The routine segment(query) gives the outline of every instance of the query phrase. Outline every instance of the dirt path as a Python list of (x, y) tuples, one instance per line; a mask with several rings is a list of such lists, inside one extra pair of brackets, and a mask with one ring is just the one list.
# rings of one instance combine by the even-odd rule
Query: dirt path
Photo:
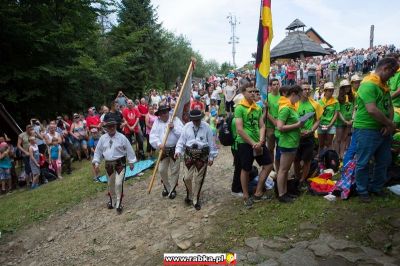
[(148, 179), (129, 185), (125, 185), (124, 211), (122, 215), (116, 215), (114, 210), (106, 210), (105, 205), (107, 198), (103, 194), (92, 200), (88, 200), (65, 213), (51, 218), (44, 222), (22, 231), (15, 235), (5, 244), (0, 247), (0, 265), (109, 265), (113, 264), (128, 265), (161, 265), (163, 252), (179, 251), (178, 246), (190, 246), (199, 250), (205, 250), (204, 240), (212, 234), (212, 224), (218, 216), (218, 211), (223, 209), (232, 199), (230, 195), (230, 185), (232, 173), (232, 160), (229, 148), (223, 147), (213, 166), (208, 169), (208, 174), (202, 189), (202, 207), (201, 211), (195, 211), (193, 207), (187, 207), (184, 203), (185, 192), (184, 185), (180, 178), (177, 197), (173, 200), (161, 197), (161, 185), (159, 181), (149, 196), (146, 191)]

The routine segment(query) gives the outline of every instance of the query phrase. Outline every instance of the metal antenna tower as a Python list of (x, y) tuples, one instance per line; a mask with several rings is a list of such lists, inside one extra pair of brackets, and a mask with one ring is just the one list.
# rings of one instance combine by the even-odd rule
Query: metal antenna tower
[(233, 16), (230, 12), (227, 18), (229, 21), (230, 26), (231, 24), (231, 34), (230, 41), (227, 43), (232, 44), (232, 50), (233, 64), (235, 68), (236, 66), (235, 58), (236, 50), (236, 44), (240, 43), (238, 42), (239, 38), (236, 35), (236, 25), (241, 23), (237, 21), (236, 16)]

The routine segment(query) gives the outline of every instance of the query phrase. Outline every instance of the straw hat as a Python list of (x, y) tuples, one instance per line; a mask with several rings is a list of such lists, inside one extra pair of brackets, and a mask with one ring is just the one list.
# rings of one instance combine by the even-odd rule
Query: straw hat
[(350, 82), (346, 79), (345, 79), (341, 81), (339, 87), (350, 86), (351, 86)]
[(327, 89), (335, 89), (335, 87), (333, 83), (334, 82), (328, 82), (324, 84), (324, 90)]
[(356, 74), (351, 77), (351, 82), (357, 81), (361, 81), (363, 79), (358, 75)]

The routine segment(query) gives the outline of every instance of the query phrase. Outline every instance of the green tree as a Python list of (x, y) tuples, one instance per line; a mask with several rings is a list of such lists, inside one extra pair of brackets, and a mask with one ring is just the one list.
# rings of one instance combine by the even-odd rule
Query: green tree
[(234, 66), (227, 62), (225, 62), (221, 64), (220, 73), (224, 75), (226, 75), (230, 72), (229, 71), (234, 69)]
[[(1, 84), (0, 97), (18, 118), (26, 118), (30, 116), (39, 116), (46, 117), (56, 110), (62, 112), (76, 108), (80, 108), (90, 92), (93, 76), (85, 77), (83, 82), (83, 75), (92, 73), (95, 66), (90, 51), (90, 45), (96, 42), (96, 33), (98, 29), (96, 9), (93, 5), (98, 1), (1, 1), (0, 6), (1, 41), (0, 46), (1, 53), (0, 68)], [(81, 85), (87, 85), (83, 91)], [(77, 74), (83, 69), (84, 73)]]

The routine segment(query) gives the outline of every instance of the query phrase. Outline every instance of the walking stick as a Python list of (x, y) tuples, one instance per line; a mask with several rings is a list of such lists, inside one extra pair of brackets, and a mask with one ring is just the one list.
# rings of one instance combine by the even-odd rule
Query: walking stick
[[(189, 75), (192, 70), (195, 63), (195, 59), (193, 57), (190, 63), (181, 89), (179, 95), (173, 114), (171, 118), (171, 121), (173, 121), (177, 113), (182, 97), (183, 94), (186, 87), (186, 84), (188, 80)], [(161, 159), (164, 150), (160, 150), (156, 164), (154, 168), (151, 180), (148, 189), (148, 194), (150, 194), (154, 183), (157, 172)], [(165, 146), (168, 136), (170, 132), (170, 128), (171, 127), (167, 126), (166, 131), (163, 138), (162, 145)]]

